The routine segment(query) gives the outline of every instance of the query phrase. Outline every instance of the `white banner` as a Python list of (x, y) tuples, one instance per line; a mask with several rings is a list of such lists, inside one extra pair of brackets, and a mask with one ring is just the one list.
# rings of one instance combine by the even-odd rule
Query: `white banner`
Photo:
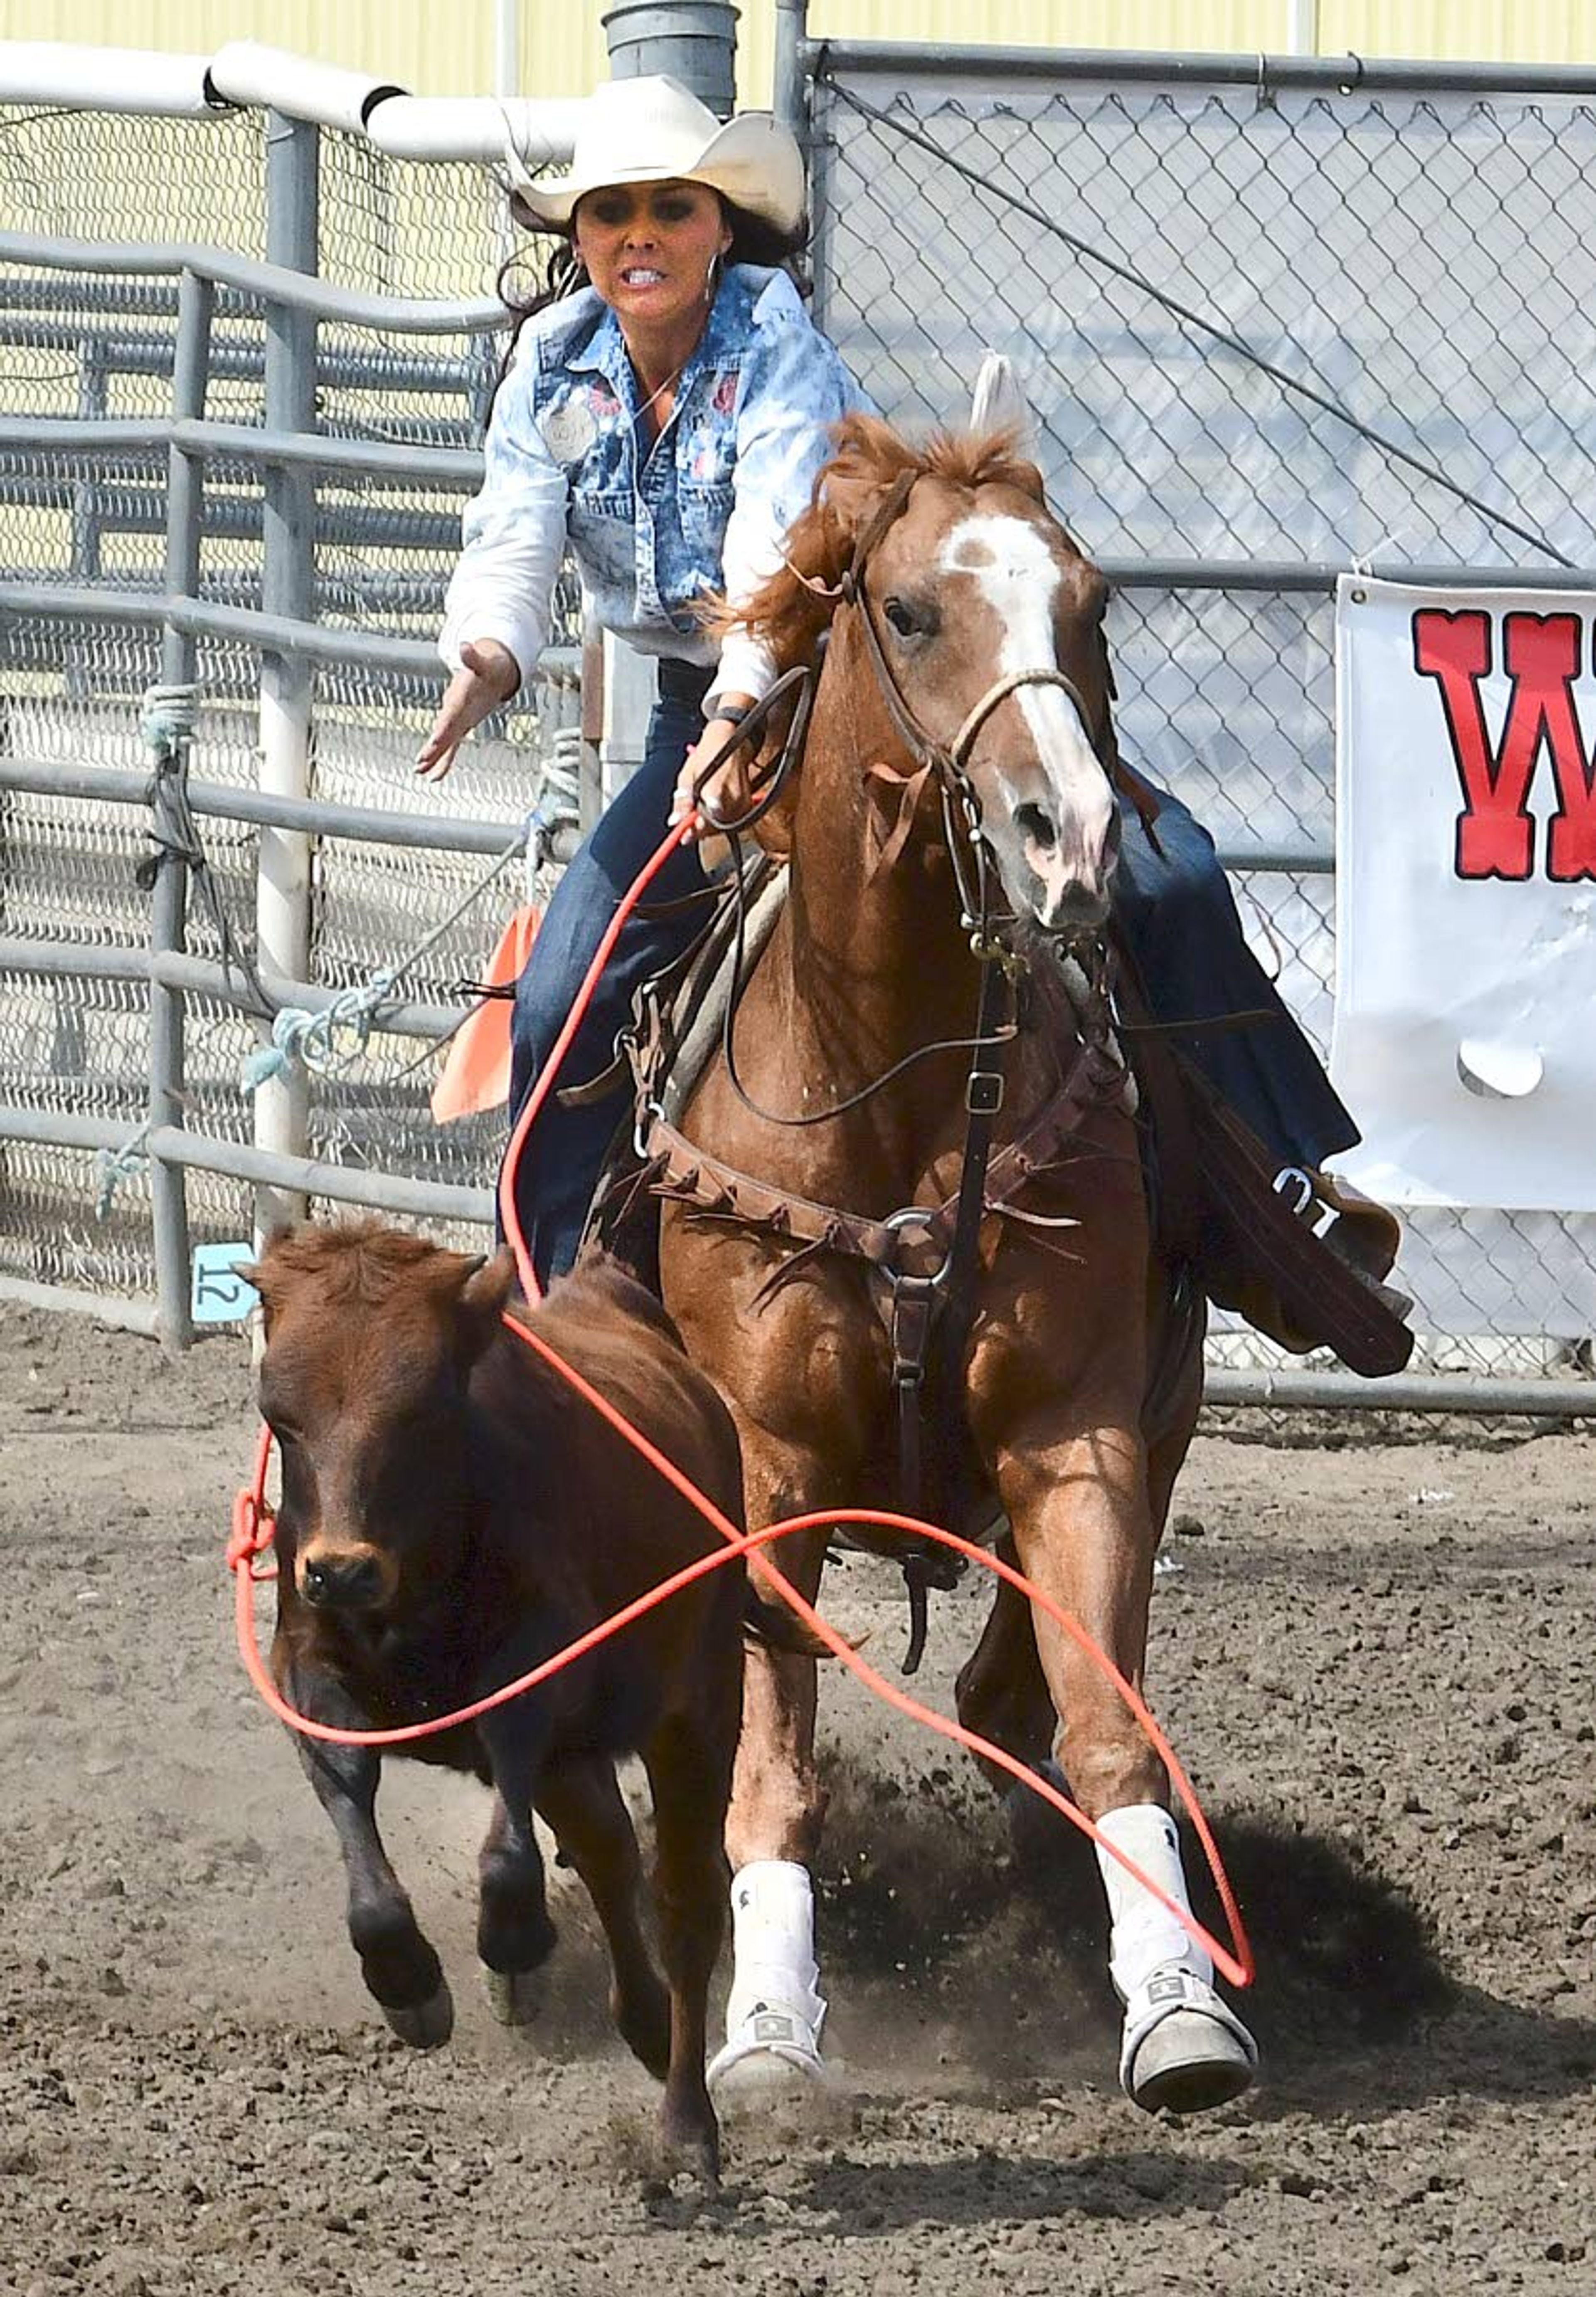
[(1596, 737), (1596, 594), (1425, 589), (1347, 576), (1338, 584), (1337, 619), (1337, 993), (1330, 1074), (1364, 1134), (1364, 1146), (1334, 1161), (1362, 1189), (1394, 1205), (1596, 1211), (1596, 807), (1591, 769)]

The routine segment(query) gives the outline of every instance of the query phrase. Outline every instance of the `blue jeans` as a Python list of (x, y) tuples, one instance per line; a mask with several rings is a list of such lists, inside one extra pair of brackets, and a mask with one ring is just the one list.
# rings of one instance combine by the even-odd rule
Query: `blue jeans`
[[(582, 980), (624, 894), (663, 836), (676, 778), (688, 750), (703, 731), (702, 707), (711, 672), (667, 659), (660, 664), (660, 697), (652, 714), (641, 767), (615, 797), (562, 877), (547, 908), (517, 987), (513, 1016), (509, 1106), (512, 1127), (575, 1002)], [(635, 912), (620, 936), (584, 1018), (524, 1146), (514, 1182), (517, 1216), (540, 1283), (569, 1268), (575, 1256), (599, 1171), (616, 1130), (631, 1114), (630, 1071), (596, 1105), (568, 1109), (555, 1097), (561, 1087), (588, 1083), (610, 1066), (638, 987), (683, 951), (708, 918), (707, 900), (663, 917)], [(708, 891), (695, 847), (676, 851), (653, 882), (644, 909)]]
[[(1156, 1018), (1176, 1022), (1262, 1009), (1272, 1017), (1256, 1025), (1182, 1036), (1178, 1041), (1232, 1108), (1258, 1134), (1275, 1164), (1317, 1164), (1360, 1137), (1316, 1057), (1246, 945), (1227, 880), (1207, 835), (1181, 802), (1161, 793), (1155, 853), (1135, 808), (1126, 806), (1115, 901)], [(623, 894), (663, 835), (677, 771), (703, 727), (701, 704), (710, 673), (665, 661), (641, 769), (618, 794), (559, 883), (515, 992), (510, 1106), (513, 1122), (566, 1020), (588, 966)], [(572, 1265), (605, 1152), (631, 1107), (629, 1074), (596, 1105), (572, 1109), (547, 1099), (527, 1141), (514, 1183), (517, 1214), (540, 1282)], [(634, 916), (621, 934), (555, 1085), (585, 1083), (607, 1067), (639, 984), (682, 953), (707, 915), (697, 904), (674, 915)], [(695, 848), (675, 852), (650, 889), (650, 902), (673, 901), (707, 887)]]
[(1308, 1041), (1246, 943), (1230, 888), (1208, 834), (1178, 799), (1157, 791), (1160, 810), (1153, 829), (1163, 855), (1154, 851), (1134, 806), (1124, 806), (1123, 848), (1115, 883), (1115, 906), (1154, 1017), (1162, 1022), (1195, 1021), (1261, 1010), (1270, 1018), (1217, 1030), (1178, 1034), (1173, 1041), (1263, 1143), (1276, 1168), (1287, 1164), (1316, 1166), (1362, 1137)]

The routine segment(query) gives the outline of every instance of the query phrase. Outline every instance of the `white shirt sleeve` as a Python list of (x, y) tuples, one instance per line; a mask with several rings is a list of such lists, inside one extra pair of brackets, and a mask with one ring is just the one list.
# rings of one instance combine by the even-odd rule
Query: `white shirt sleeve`
[(463, 548), (448, 583), (439, 650), (452, 670), (461, 667), (460, 647), (465, 641), (497, 640), (510, 650), (525, 685), (531, 679), (549, 633), (553, 593), (566, 536), (567, 482), (533, 419), (535, 360), (518, 357), (499, 388), (486, 437), (484, 483), (462, 515)]
[[(733, 478), (734, 499), (723, 546), (722, 575), (727, 599), (735, 607), (780, 567), (786, 532), (810, 501), (816, 476), (831, 451), (831, 426), (861, 399), (834, 346), (814, 328), (799, 307), (789, 314), (779, 307), (761, 332), (762, 338), (744, 372), (744, 389), (736, 419), (737, 452)], [(736, 628), (724, 637), (713, 689), (761, 696), (774, 682), (775, 664), (765, 643)], [(796, 293), (784, 279), (780, 284), (796, 307)]]

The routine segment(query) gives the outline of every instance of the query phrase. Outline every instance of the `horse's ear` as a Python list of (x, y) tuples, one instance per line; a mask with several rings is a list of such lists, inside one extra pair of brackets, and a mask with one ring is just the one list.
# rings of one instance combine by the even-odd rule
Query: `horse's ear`
[(486, 1256), (469, 1268), (458, 1295), (458, 1308), (461, 1336), (470, 1357), (479, 1354), (496, 1333), (515, 1279), (515, 1261), (507, 1245), (489, 1258)]
[(973, 436), (989, 438), (1001, 447), (1008, 467), (1003, 475), (1046, 506), (1044, 482), (1036, 462), (1037, 432), (1033, 414), (1009, 358), (989, 350), (983, 356), (973, 391), (970, 431)]
[(1036, 440), (1032, 414), (1010, 359), (1004, 355), (991, 350), (985, 351), (974, 387), (970, 424), (971, 433), (1008, 432), (1016, 456), (1029, 459), (1034, 458)]

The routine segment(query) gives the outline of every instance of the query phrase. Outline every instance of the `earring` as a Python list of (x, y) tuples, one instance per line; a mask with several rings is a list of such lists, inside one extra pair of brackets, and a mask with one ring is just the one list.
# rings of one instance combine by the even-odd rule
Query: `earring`
[(721, 251), (718, 250), (712, 257), (706, 272), (704, 296), (706, 303), (712, 302), (719, 285), (723, 268)]

